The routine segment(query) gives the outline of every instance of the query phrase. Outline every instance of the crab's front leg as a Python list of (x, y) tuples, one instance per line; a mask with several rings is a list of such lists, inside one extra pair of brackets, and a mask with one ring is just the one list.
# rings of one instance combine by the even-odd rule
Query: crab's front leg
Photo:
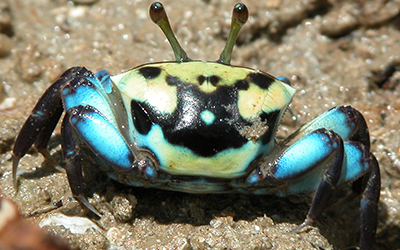
[(62, 128), (62, 144), (68, 178), (74, 196), (92, 211), (99, 215), (96, 209), (90, 205), (84, 196), (82, 188), (83, 184), (81, 161), (83, 156), (81, 148), (83, 146), (88, 149), (98, 162), (111, 172), (145, 181), (150, 181), (156, 177), (155, 166), (146, 153), (132, 143), (129, 134), (129, 127), (125, 108), (118, 90), (111, 81), (109, 75), (105, 70), (94, 74), (84, 68), (72, 68), (61, 76), (59, 80), (52, 85), (39, 100), (32, 113), (25, 123), (14, 145), (13, 175), (15, 179), (19, 159), (24, 156), (33, 143), (40, 149), (46, 149), (49, 138), (63, 111), (66, 111)]
[(82, 164), (83, 154), (81, 148), (84, 145), (89, 147), (92, 152), (101, 158), (104, 166), (109, 166), (113, 163), (113, 167), (122, 168), (129, 168), (134, 160), (134, 156), (130, 150), (125, 140), (117, 129), (105, 119), (99, 111), (90, 106), (80, 106), (68, 109), (62, 124), (62, 147), (65, 160), (65, 166), (67, 173), (68, 179), (72, 192), (77, 200), (78, 200), (93, 212), (99, 216), (100, 214), (87, 200), (84, 195), (82, 169)]
[(274, 193), (282, 196), (299, 193), (314, 193), (313, 200), (305, 221), (295, 231), (316, 220), (326, 207), (332, 191), (338, 186), (351, 182), (355, 185), (354, 190), (362, 193), (360, 212), (361, 212), (360, 239), (360, 249), (371, 249), (377, 225), (377, 208), (380, 192), (380, 179), (379, 166), (377, 161), (370, 151), (370, 146), (368, 130), (364, 119), (358, 111), (349, 106), (342, 106), (329, 110), (301, 128), (286, 140), (273, 152), (264, 158), (258, 167), (250, 173), (244, 182), (247, 187), (255, 192)]
[(13, 151), (13, 175), (14, 185), (16, 188), (17, 176), (17, 169), (19, 161), (27, 152), (34, 143), (39, 152), (43, 154), (47, 159), (50, 156), (47, 149), (47, 145), (53, 131), (60, 118), (63, 111), (63, 107), (60, 93), (61, 89), (67, 85), (75, 76), (85, 74), (86, 69), (79, 67), (73, 67), (64, 72), (55, 83), (52, 84), (41, 97), (33, 109), (31, 114), (25, 122), (18, 135), (14, 144)]
[(122, 98), (118, 90), (111, 81), (109, 74), (105, 71), (100, 71), (93, 77), (86, 77), (73, 82), (65, 87), (62, 92), (63, 100), (66, 112), (62, 127), (63, 149), (66, 165), (67, 174), (74, 196), (92, 211), (99, 215), (96, 209), (90, 205), (84, 196), (82, 188), (83, 184), (81, 161), (83, 155), (81, 151), (82, 146), (88, 149), (97, 162), (113, 177), (121, 181), (126, 180), (132, 181), (136, 180), (144, 185), (157, 180), (157, 169), (155, 161), (147, 151), (136, 146), (129, 134), (129, 123), (127, 119), (126, 109), (123, 103)]

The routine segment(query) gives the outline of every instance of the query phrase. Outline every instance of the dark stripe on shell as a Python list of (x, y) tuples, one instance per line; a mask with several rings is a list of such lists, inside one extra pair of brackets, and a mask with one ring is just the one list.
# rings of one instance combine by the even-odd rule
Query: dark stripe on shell
[(209, 82), (211, 85), (216, 86), (217, 86), (219, 82), (221, 79), (220, 77), (215, 75), (207, 77), (206, 77), (203, 75), (199, 75), (197, 78), (199, 85), (201, 85), (205, 82)]
[(178, 78), (180, 77), (172, 76), (169, 75), (166, 77), (166, 81), (169, 86), (178, 86), (183, 82)]
[(197, 81), (198, 79), (199, 85), (202, 85), (206, 79), (207, 78), (203, 75), (199, 75), (201, 76), (198, 76)]
[(280, 110), (275, 110), (277, 111), (272, 111), (268, 113), (263, 112), (260, 116), (261, 119), (264, 123), (265, 121), (267, 122), (268, 130), (261, 138), (263, 144), (266, 144), (272, 140), (274, 140), (272, 132), (273, 133), (274, 133), (279, 125), (279, 124), (277, 121), (277, 120), (280, 116)]
[(143, 104), (137, 101), (133, 100), (131, 102), (131, 109), (134, 125), (137, 131), (141, 134), (146, 135), (150, 130), (153, 123), (150, 119), (148, 114), (145, 108), (143, 108)]
[(161, 71), (162, 70), (158, 67), (153, 67), (147, 66), (149, 67), (144, 67), (139, 69), (140, 74), (145, 78), (148, 79), (152, 79), (156, 78), (160, 75)]
[(250, 73), (249, 76), (252, 82), (258, 86), (262, 89), (268, 89), (271, 84), (275, 81), (275, 78), (269, 75), (260, 73)]
[(248, 81), (244, 80), (239, 80), (237, 81), (236, 81), (234, 85), (237, 88), (235, 89), (242, 90), (246, 90), (248, 89), (250, 85)]
[(218, 76), (214, 75), (209, 77), (209, 81), (213, 86), (217, 86), (221, 78)]

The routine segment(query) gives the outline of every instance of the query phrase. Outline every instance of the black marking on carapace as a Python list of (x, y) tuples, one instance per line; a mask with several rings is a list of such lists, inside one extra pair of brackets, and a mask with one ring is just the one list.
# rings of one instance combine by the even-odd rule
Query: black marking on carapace
[(280, 110), (275, 110), (277, 111), (268, 112), (270, 113), (263, 112), (260, 116), (262, 122), (267, 122), (268, 129), (266, 133), (261, 137), (261, 140), (263, 144), (267, 144), (269, 142), (274, 139), (272, 133), (277, 130), (277, 126), (279, 126), (277, 119), (279, 119), (280, 115)]
[(213, 86), (217, 86), (219, 82), (221, 79), (219, 76), (215, 75), (209, 77), (209, 81)]
[(215, 75), (209, 76), (207, 77), (203, 75), (199, 75), (197, 78), (199, 85), (201, 85), (205, 82), (208, 82), (212, 84), (210, 85), (217, 86), (219, 82), (222, 79), (219, 76)]
[(260, 73), (250, 73), (249, 76), (250, 80), (256, 84), (258, 86), (263, 89), (268, 89), (271, 84), (275, 81), (275, 78), (269, 75)]
[(197, 79), (200, 86), (201, 85), (202, 85), (206, 79), (207, 78), (203, 75), (199, 75)]
[[(252, 122), (243, 118), (240, 114), (237, 106), (239, 90), (234, 86), (219, 86), (215, 91), (208, 93), (202, 92), (197, 84), (183, 82), (178, 77), (168, 76), (166, 79), (168, 84), (177, 86), (177, 108), (171, 113), (161, 113), (147, 102), (132, 101), (132, 108), (137, 120), (146, 119), (149, 121), (144, 121), (144, 125), (138, 125), (143, 121), (136, 121), (134, 126), (141, 127), (141, 131), (148, 131), (152, 123), (160, 125), (164, 134), (165, 139), (172, 144), (182, 146), (191, 150), (196, 154), (203, 157), (210, 157), (224, 150), (232, 148), (239, 148), (249, 141), (249, 140), (239, 133), (238, 128), (248, 126), (252, 126)], [(206, 124), (201, 118), (201, 113), (206, 110), (212, 112), (215, 116), (215, 121), (211, 124)], [(268, 121), (268, 125), (273, 126), (275, 114), (271, 114), (264, 118)], [(141, 118), (137, 114), (141, 114)]]
[(142, 103), (137, 102), (139, 101), (132, 100), (131, 103), (131, 109), (134, 125), (137, 131), (141, 134), (146, 135), (150, 130), (153, 123), (152, 123), (146, 110), (142, 107)]
[(248, 81), (244, 80), (239, 80), (235, 82), (234, 86), (239, 90), (247, 90), (249, 87), (250, 86)]
[(183, 82), (179, 79), (179, 77), (169, 75), (166, 77), (166, 81), (169, 86), (177, 86)]
[(149, 66), (141, 68), (140, 67), (139, 71), (142, 76), (147, 79), (153, 79), (158, 77), (159, 76), (161, 72), (161, 68), (157, 67), (152, 67)]

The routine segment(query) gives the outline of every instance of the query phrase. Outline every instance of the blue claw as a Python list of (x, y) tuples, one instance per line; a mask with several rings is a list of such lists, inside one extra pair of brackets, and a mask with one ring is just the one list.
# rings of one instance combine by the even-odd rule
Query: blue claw
[(127, 143), (119, 131), (96, 109), (90, 106), (79, 106), (74, 114), (71, 115), (70, 121), (71, 125), (75, 130), (76, 132), (85, 143), (85, 144), (91, 148), (92, 152), (96, 152), (99, 158), (100, 158), (107, 163), (118, 168), (125, 169), (131, 167), (134, 157), (129, 148)]
[(317, 130), (289, 147), (279, 159), (276, 164), (273, 171), (276, 178), (281, 179), (293, 179), (297, 176), (310, 171), (321, 164), (324, 160), (338, 148), (338, 143), (331, 137), (329, 133), (323, 130)]

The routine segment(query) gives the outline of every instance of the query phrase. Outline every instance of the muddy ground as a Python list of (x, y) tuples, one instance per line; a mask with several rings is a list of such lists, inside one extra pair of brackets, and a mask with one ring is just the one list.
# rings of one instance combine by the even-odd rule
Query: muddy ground
[[(72, 197), (65, 174), (55, 171), (34, 148), (22, 159), (19, 170), (19, 190), (17, 194), (12, 186), (11, 165), (11, 152), (14, 139), (41, 93), (67, 68), (77, 65), (83, 65), (92, 70), (108, 69), (113, 75), (144, 63), (174, 59), (170, 46), (159, 29), (148, 17), (150, 1), (110, 0), (87, 1), (45, 0), (1, 0), (0, 5), (0, 186), (2, 194), (14, 200), (22, 213), (48, 230), (66, 239), (73, 248), (79, 249), (348, 249), (357, 245), (358, 239), (359, 198), (338, 206), (331, 206), (316, 223), (297, 233), (288, 233), (303, 221), (308, 210), (309, 198), (277, 198), (269, 196), (227, 195), (197, 195), (128, 187), (109, 179), (90, 163), (86, 164), (86, 181), (89, 200), (104, 216), (100, 219), (83, 209)], [(378, 230), (374, 249), (400, 249), (400, 132), (400, 0), (384, 1), (284, 0), (254, 1), (245, 1), (252, 15), (242, 31), (232, 57), (232, 64), (257, 68), (275, 75), (289, 77), (298, 91), (280, 127), (278, 139), (283, 138), (327, 109), (344, 104), (352, 105), (363, 113), (370, 129), (372, 149), (380, 164), (382, 183)], [(181, 1), (165, 0), (164, 4), (178, 38), (192, 59), (216, 60), (224, 45), (229, 30), (231, 10), (235, 2), (228, 0)], [(59, 127), (50, 142), (51, 152), (62, 166)], [(345, 186), (333, 199), (332, 203), (349, 192)], [(76, 226), (77, 222), (94, 223), (85, 225), (80, 232)], [(64, 205), (52, 211), (52, 204), (60, 201)], [(64, 215), (71, 216), (66, 221), (54, 223)]]

